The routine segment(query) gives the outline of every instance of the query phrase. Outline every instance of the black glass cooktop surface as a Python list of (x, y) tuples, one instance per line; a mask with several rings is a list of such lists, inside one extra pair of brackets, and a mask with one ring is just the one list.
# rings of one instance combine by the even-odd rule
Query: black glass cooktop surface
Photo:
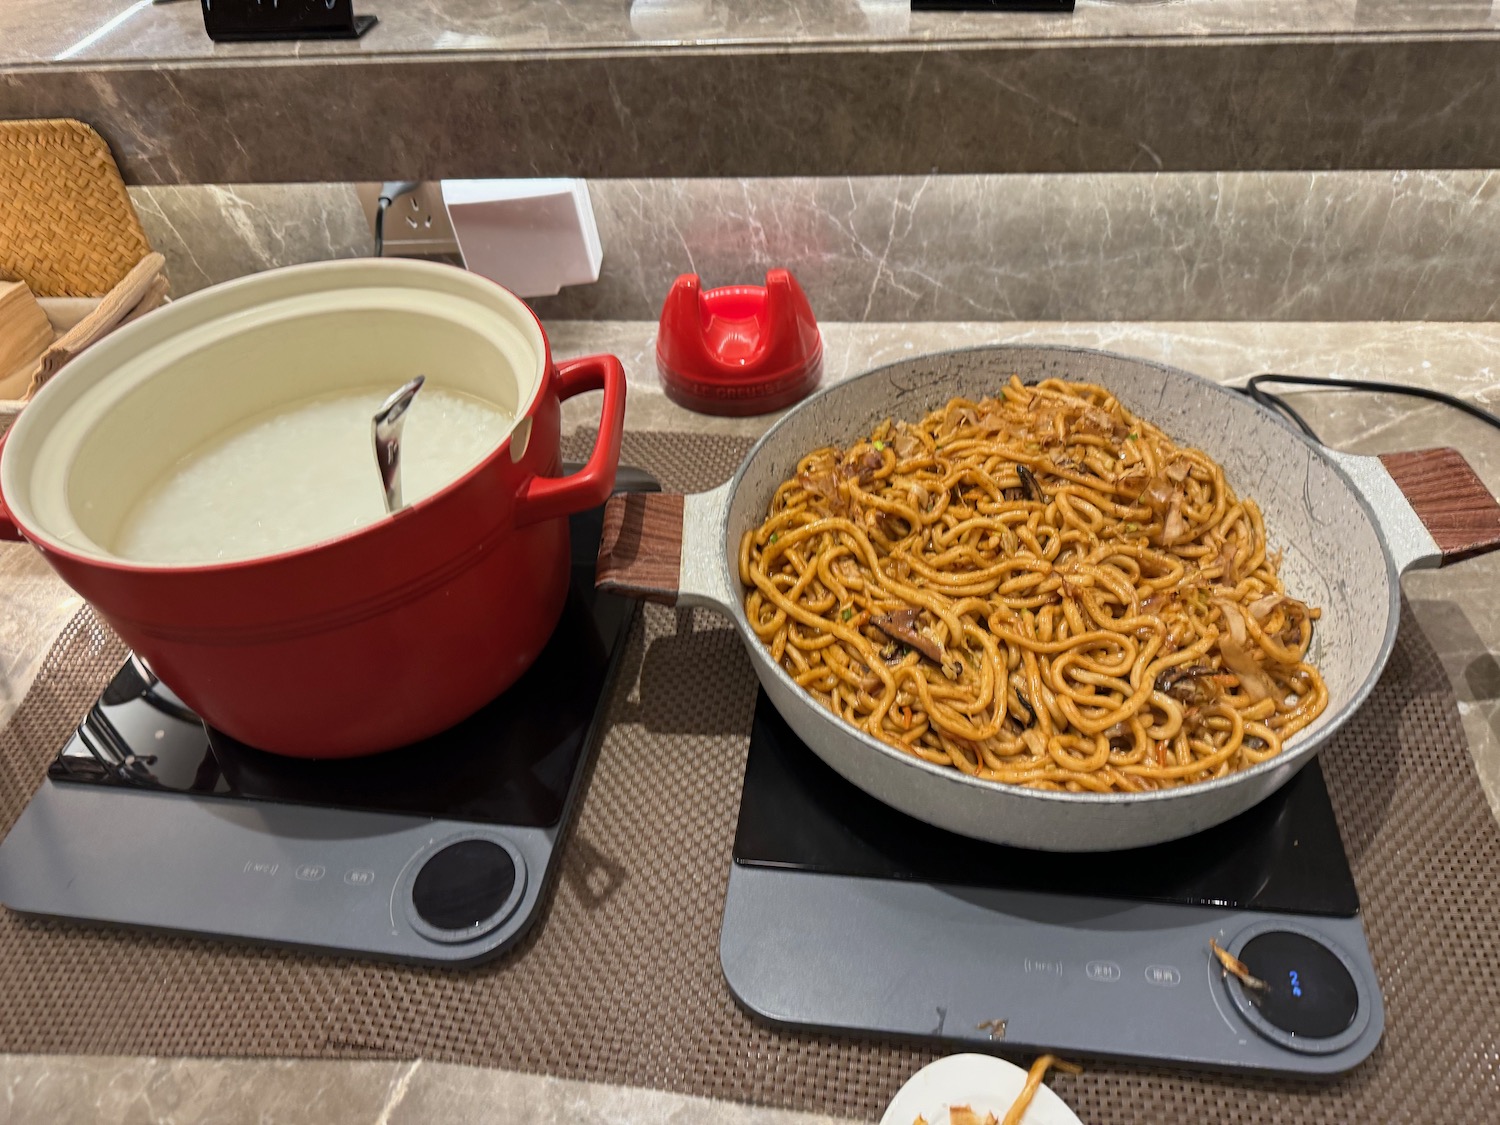
[(1272, 797), (1230, 821), (1189, 838), (1150, 847), (1106, 853), (1046, 853), (998, 846), (952, 834), (897, 812), (843, 779), (800, 742), (762, 692), (757, 702), (734, 849), (736, 863), (827, 874), (1312, 915), (1353, 916), (1359, 911), (1358, 898), (1320, 768), (1316, 759)]
[(601, 509), (572, 518), (573, 577), (561, 622), (538, 660), (509, 690), (475, 714), (437, 737), (399, 749), (363, 758), (324, 761), (289, 758), (252, 749), (206, 727), (133, 658), (119, 672), (48, 772), (53, 781), (163, 790), (202, 795), (410, 814), (501, 825), (548, 827), (560, 821), (573, 776), (590, 749), (596, 720), (635, 611), (635, 602), (594, 591), (594, 564), (601, 527)]

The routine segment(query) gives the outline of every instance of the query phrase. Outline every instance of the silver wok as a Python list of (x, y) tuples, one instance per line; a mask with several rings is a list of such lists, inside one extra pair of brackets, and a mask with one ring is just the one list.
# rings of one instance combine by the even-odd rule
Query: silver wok
[[(845, 779), (904, 813), (953, 832), (1001, 844), (1054, 851), (1096, 851), (1141, 846), (1191, 835), (1237, 815), (1285, 785), (1357, 709), (1377, 682), (1394, 643), (1399, 618), (1400, 574), (1500, 546), (1500, 507), (1454, 450), (1435, 450), (1383, 459), (1338, 453), (1311, 442), (1268, 410), (1228, 388), (1169, 366), (1103, 352), (1055, 347), (990, 347), (915, 357), (827, 388), (790, 411), (759, 440), (729, 483), (699, 495), (621, 495), (610, 500), (598, 574), (601, 588), (722, 612), (738, 627), (765, 693), (804, 743)], [(1272, 548), (1286, 551), (1281, 574), (1290, 593), (1322, 609), (1309, 659), (1319, 667), (1331, 695), (1327, 710), (1273, 759), (1222, 779), (1140, 794), (1098, 794), (1043, 791), (980, 780), (904, 753), (842, 722), (794, 683), (753, 632), (745, 616), (736, 558), (742, 533), (762, 522), (775, 489), (813, 448), (853, 441), (887, 418), (915, 420), (956, 396), (975, 398), (998, 392), (1013, 373), (1030, 383), (1053, 376), (1098, 383), (1179, 442), (1199, 447), (1223, 464), (1232, 487), (1260, 503)]]

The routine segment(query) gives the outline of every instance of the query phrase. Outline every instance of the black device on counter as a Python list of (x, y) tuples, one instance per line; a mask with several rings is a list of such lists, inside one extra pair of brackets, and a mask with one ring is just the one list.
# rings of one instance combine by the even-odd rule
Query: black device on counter
[(355, 16), (351, 0), (277, 0), (273, 4), (256, 0), (200, 0), (208, 37), (217, 42), (268, 41), (295, 39), (352, 39), (360, 37), (379, 21), (372, 15)]
[(1019, 11), (1072, 12), (1075, 8), (1075, 0), (911, 0), (911, 11)]

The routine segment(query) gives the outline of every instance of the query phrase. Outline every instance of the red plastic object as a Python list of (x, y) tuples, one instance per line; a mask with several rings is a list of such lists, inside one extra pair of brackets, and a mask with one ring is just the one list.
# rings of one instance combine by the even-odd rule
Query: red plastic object
[(713, 415), (744, 416), (774, 412), (797, 402), (813, 390), (821, 380), (823, 351), (821, 335), (805, 294), (787, 269), (769, 270), (764, 286), (733, 286), (703, 291), (698, 275), (682, 274), (674, 283), (663, 306), (657, 339), (657, 365), (668, 398), (689, 410)]

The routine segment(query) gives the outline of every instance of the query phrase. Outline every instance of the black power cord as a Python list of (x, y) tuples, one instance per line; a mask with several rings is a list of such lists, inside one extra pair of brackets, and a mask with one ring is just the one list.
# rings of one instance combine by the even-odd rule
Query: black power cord
[(417, 181), (388, 181), (382, 184), (376, 206), (374, 222), (374, 257), (383, 257), (384, 233), (384, 221), (386, 212), (394, 200), (417, 189), (421, 183)]
[(1424, 399), (1453, 407), (1500, 430), (1500, 416), (1445, 392), (1414, 386), (1378, 381), (1363, 381), (1334, 378), (1271, 374), (1267, 373), (1251, 377), (1243, 388), (1235, 388), (1259, 403), (1276, 411), (1293, 423), (1311, 440), (1323, 444), (1317, 434), (1299, 413), (1279, 395), (1263, 389), (1263, 384), (1295, 385), (1362, 392), (1391, 394)]

